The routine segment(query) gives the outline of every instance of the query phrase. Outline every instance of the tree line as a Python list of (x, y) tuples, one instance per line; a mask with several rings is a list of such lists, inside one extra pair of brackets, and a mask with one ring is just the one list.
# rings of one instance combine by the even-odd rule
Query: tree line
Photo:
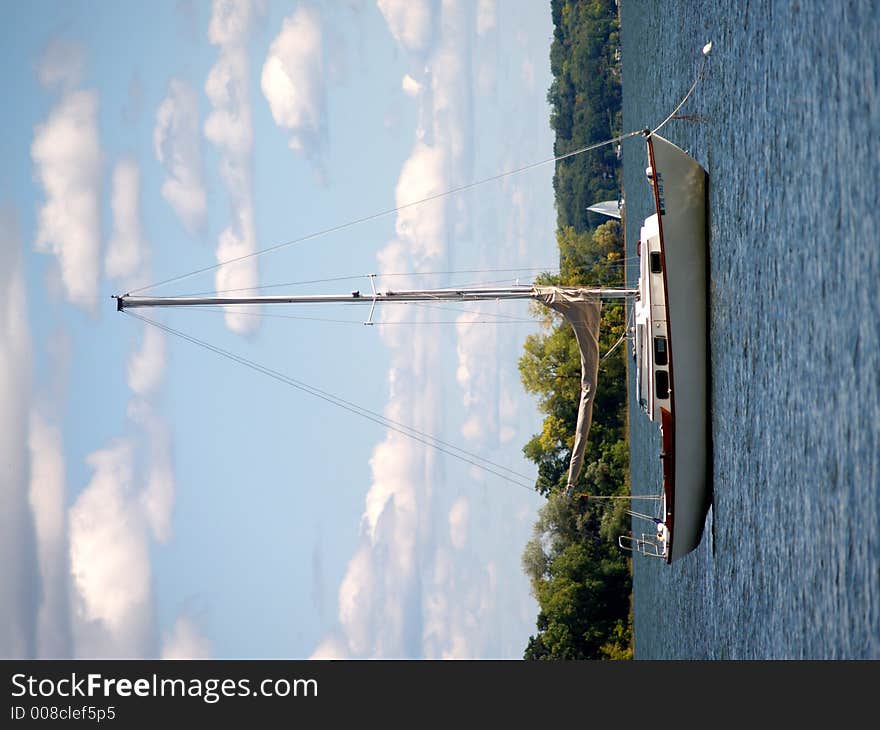
[[(624, 659), (632, 657), (631, 568), (629, 557), (617, 545), (616, 535), (626, 530), (625, 501), (589, 501), (564, 495), (578, 409), (580, 380), (580, 357), (571, 327), (555, 313), (535, 310), (545, 325), (540, 333), (528, 337), (518, 366), (524, 387), (536, 396), (544, 417), (542, 428), (524, 447), (524, 454), (538, 466), (536, 490), (547, 497), (521, 559), (539, 607), (536, 635), (531, 636), (523, 656), (527, 659)], [(556, 156), (620, 134), (621, 123), (621, 90), (619, 60), (619, 21), (615, 0), (551, 0), (554, 32), (550, 55), (553, 80), (548, 92)], [(624, 252), (622, 228), (617, 221), (605, 221), (586, 209), (595, 202), (617, 198), (622, 178), (616, 149), (607, 147), (558, 162), (554, 177), (560, 274), (539, 276), (541, 285), (624, 285)], [(597, 495), (629, 494), (629, 461), (625, 345), (600, 362), (592, 426), (577, 491)], [(609, 352), (625, 332), (625, 310), (622, 303), (602, 306), (599, 355)]]

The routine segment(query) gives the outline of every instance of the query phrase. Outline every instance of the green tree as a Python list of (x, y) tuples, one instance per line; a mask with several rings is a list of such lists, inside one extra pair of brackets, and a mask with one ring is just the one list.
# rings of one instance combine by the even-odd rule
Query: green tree
[(629, 613), (630, 574), (626, 561), (620, 560), (598, 533), (599, 515), (592, 511), (582, 511), (562, 495), (552, 495), (540, 511), (533, 538), (527, 545), (523, 558), (523, 566), (530, 579), (533, 593), (541, 606), (537, 622), (538, 633), (531, 637), (524, 655), (526, 659), (603, 659), (631, 657), (631, 635)]
[[(544, 423), (524, 447), (524, 454), (538, 465), (537, 490), (547, 498), (521, 560), (539, 607), (536, 632), (523, 653), (526, 659), (622, 659), (632, 658), (631, 576), (629, 559), (616, 545), (616, 537), (624, 527), (626, 502), (571, 500), (564, 495), (576, 421), (580, 386), (580, 357), (572, 329), (561, 317), (544, 308), (537, 312), (544, 330), (527, 338), (519, 365), (523, 386), (536, 397)], [(620, 134), (621, 122), (618, 18), (615, 0), (551, 0), (554, 34), (549, 56), (553, 79), (548, 92), (557, 156)], [(560, 274), (539, 276), (540, 284), (621, 286), (624, 282), (622, 229), (616, 221), (606, 222), (586, 209), (595, 202), (616, 198), (620, 187), (620, 168), (615, 149), (607, 147), (559, 161), (554, 176), (560, 258)], [(628, 494), (628, 462), (625, 347), (618, 347), (625, 333), (625, 310), (618, 304), (603, 305), (600, 326), (600, 354), (599, 381), (582, 472), (576, 485), (579, 491), (601, 495)]]

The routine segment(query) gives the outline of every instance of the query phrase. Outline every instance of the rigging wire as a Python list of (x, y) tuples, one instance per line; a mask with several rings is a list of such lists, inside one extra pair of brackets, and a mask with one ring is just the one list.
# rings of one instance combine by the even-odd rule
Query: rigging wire
[(533, 486), (525, 481), (530, 478), (509, 468), (423, 432), (317, 388), (272, 369), (201, 340), (164, 324), (126, 310), (122, 310), (128, 315), (177, 337), (215, 353), (315, 397), (380, 425), (443, 453), (494, 475), (516, 486), (533, 491)]
[[(231, 314), (254, 317), (286, 319), (327, 323), (349, 324), (363, 326), (364, 320), (352, 320), (302, 316), (230, 309), (225, 306), (216, 307), (196, 305), (170, 305), (165, 308), (179, 310), (191, 310), (224, 314)], [(459, 324), (459, 320), (431, 320), (425, 321), (409, 320), (407, 321), (392, 321), (388, 322), (378, 321), (371, 322), (371, 326), (410, 325)], [(500, 321), (476, 320), (463, 322), (463, 324), (487, 324), (491, 325), (514, 324), (527, 324), (538, 325), (537, 321), (533, 319), (520, 319), (511, 317)], [(490, 313), (474, 313), (489, 316), (497, 316)]]
[(631, 308), (626, 320), (623, 332), (620, 337), (616, 342), (605, 354), (600, 361), (603, 362), (607, 360), (611, 356), (627, 337), (629, 330), (631, 320), (634, 315), (634, 308)]
[(651, 131), (649, 136), (655, 134), (672, 119), (683, 106), (695, 90), (697, 86), (702, 79), (708, 57), (712, 47), (711, 41), (705, 45), (702, 50), (702, 61), (697, 76), (689, 90), (685, 96), (670, 114), (655, 128)]

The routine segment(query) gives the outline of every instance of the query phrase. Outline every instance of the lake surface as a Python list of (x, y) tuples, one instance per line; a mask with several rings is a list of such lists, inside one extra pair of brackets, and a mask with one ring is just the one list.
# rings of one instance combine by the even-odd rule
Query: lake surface
[[(623, 129), (656, 126), (675, 106), (695, 79), (701, 46), (710, 39), (715, 43), (705, 79), (680, 114), (704, 116), (704, 121), (673, 120), (660, 132), (703, 163), (710, 175), (710, 330), (714, 502), (699, 549), (672, 565), (636, 556), (634, 563), (635, 657), (646, 659), (880, 658), (880, 219), (880, 2), (659, 2), (622, 3)], [(638, 137), (623, 143), (628, 255), (633, 256), (641, 221), (652, 212), (644, 142)], [(634, 492), (660, 488), (659, 437), (653, 424), (631, 403), (632, 480)]]

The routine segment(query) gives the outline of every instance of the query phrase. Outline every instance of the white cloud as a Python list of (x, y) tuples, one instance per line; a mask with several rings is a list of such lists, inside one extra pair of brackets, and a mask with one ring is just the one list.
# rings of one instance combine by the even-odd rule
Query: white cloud
[(39, 567), (34, 524), (28, 501), (28, 431), (31, 360), (31, 345), (27, 319), (26, 289), (21, 259), (21, 244), (15, 220), (8, 211), (0, 209), (0, 337), (0, 402), (3, 406), (0, 422), (0, 463), (3, 469), (0, 484), (0, 552), (4, 557), (4, 567), (0, 572), (0, 656), (7, 658), (26, 658), (36, 655), (36, 638), (39, 603)]
[(98, 98), (95, 91), (68, 91), (51, 112), (47, 121), (36, 127), (31, 151), (36, 177), (42, 186), (46, 200), (39, 210), (35, 245), (38, 251), (55, 254), (60, 265), (62, 282), (68, 299), (87, 311), (95, 312), (98, 286), (100, 229), (100, 194), (102, 154), (98, 140), (97, 123)]
[[(256, 249), (256, 239), (253, 218), (253, 211), (249, 201), (242, 200), (237, 208), (233, 221), (219, 236), (217, 251), (217, 260), (221, 262), (234, 260), (252, 254)], [(216, 289), (220, 291), (234, 290), (241, 294), (246, 294), (243, 290), (252, 289), (258, 285), (258, 273), (254, 257), (220, 266), (215, 277)], [(244, 335), (250, 334), (256, 329), (259, 318), (236, 312), (226, 312), (224, 321), (232, 331)]]
[(186, 615), (181, 615), (175, 622), (170, 631), (165, 634), (162, 645), (162, 659), (206, 659), (212, 657), (212, 647), (210, 642), (203, 634), (197, 622), (193, 617)]
[(316, 660), (324, 660), (345, 659), (351, 657), (351, 652), (344, 638), (336, 633), (330, 633), (318, 646), (313, 652), (309, 658)]
[(108, 244), (105, 260), (105, 269), (108, 276), (113, 278), (130, 280), (137, 273), (143, 274), (142, 268), (145, 262), (145, 242), (140, 217), (140, 171), (138, 163), (129, 157), (117, 162), (113, 172), (111, 206), (113, 217), (113, 234)]
[(132, 422), (140, 427), (146, 446), (146, 457), (142, 475), (143, 485), (138, 497), (141, 509), (154, 538), (161, 542), (167, 541), (172, 534), (171, 522), (175, 496), (175, 481), (173, 468), (171, 432), (167, 423), (161, 418), (148, 401), (135, 397), (129, 404), (128, 415)]
[(34, 519), (41, 581), (41, 597), (37, 619), (37, 658), (63, 658), (71, 656), (71, 646), (68, 591), (69, 564), (68, 560), (65, 470), (61, 430), (35, 410), (31, 413), (28, 445), (31, 465), (29, 500)]
[(203, 179), (203, 169), (199, 131), (198, 101), (196, 93), (186, 81), (173, 77), (169, 82), (168, 93), (157, 109), (153, 138), (154, 149), (157, 160), (162, 164), (168, 176), (162, 186), (162, 195), (176, 213), (184, 227), (192, 236), (203, 230), (207, 208), (207, 197)]
[(223, 49), (220, 57), (210, 71), (205, 84), (205, 91), (213, 107), (205, 122), (205, 136), (224, 153), (224, 165), (220, 168), (228, 184), (235, 186), (240, 184), (236, 170), (229, 167), (244, 163), (251, 155), (253, 136), (249, 89), (249, 75), (250, 65), (245, 48), (239, 45)]
[[(387, 508), (392, 508), (396, 516), (395, 527), (399, 529), (403, 527), (401, 519), (405, 517), (408, 526), (417, 511), (417, 494), (413, 477), (424, 466), (419, 450), (413, 448), (402, 434), (391, 432), (375, 449), (370, 461), (373, 482), (366, 496), (366, 507), (364, 517), (367, 533), (373, 543), (383, 536), (379, 534), (380, 521)], [(403, 403), (398, 400), (388, 406), (385, 413), (395, 420)], [(400, 534), (398, 539), (405, 540), (407, 548), (411, 548), (414, 541), (413, 534)], [(409, 561), (409, 555), (407, 550), (400, 558)], [(409, 570), (412, 564), (408, 561), (405, 566)]]
[(449, 512), (448, 520), (450, 533), (450, 539), (453, 546), (459, 550), (465, 547), (468, 538), (470, 509), (470, 502), (468, 498), (464, 496), (460, 496), (453, 504)]
[(85, 48), (80, 44), (60, 38), (53, 38), (48, 44), (39, 61), (36, 68), (39, 81), (45, 87), (49, 88), (60, 86), (67, 89), (79, 84), (82, 80), (85, 64)]
[(211, 18), (209, 23), (208, 36), (211, 44), (223, 46), (238, 43), (247, 36), (256, 20), (265, 13), (266, 3), (262, 0), (213, 0)]
[(421, 93), (423, 87), (421, 83), (420, 83), (410, 75), (406, 74), (403, 78), (402, 83), (402, 90), (409, 96), (415, 98)]
[(477, 8), (476, 29), (477, 34), (481, 36), (485, 35), (490, 31), (494, 29), (496, 25), (497, 5), (497, 0), (479, 0)]
[(144, 335), (141, 349), (132, 353), (128, 361), (128, 384), (131, 390), (138, 395), (145, 396), (155, 392), (164, 375), (166, 363), (166, 349), (165, 338), (162, 332), (151, 326), (147, 326), (144, 331)]
[[(216, 290), (237, 289), (255, 286), (258, 281), (256, 258), (250, 256), (256, 249), (251, 177), (253, 136), (249, 78), (250, 66), (245, 46), (253, 21), (262, 11), (261, 4), (215, 0), (209, 30), (209, 40), (220, 47), (219, 58), (209, 73), (204, 88), (213, 108), (205, 122), (204, 134), (220, 151), (220, 171), (229, 195), (232, 211), (232, 222), (220, 235), (217, 250), (218, 264), (241, 256), (245, 259), (218, 267), (215, 277)], [(225, 319), (227, 327), (241, 335), (255, 332), (260, 319), (227, 312)]]
[(432, 29), (432, 7), (428, 0), (378, 0), (377, 4), (385, 19), (390, 31), (396, 40), (407, 50), (414, 53), (420, 53), (427, 50), (431, 39)]
[(75, 594), (75, 637), (79, 656), (114, 656), (133, 657), (155, 655), (153, 603), (151, 587), (152, 573), (146, 524), (138, 503), (133, 480), (133, 446), (128, 440), (118, 439), (105, 448), (91, 454), (86, 460), (93, 470), (93, 477), (70, 510), (70, 562)]
[(289, 145), (292, 150), (312, 155), (319, 151), (324, 125), (325, 105), (325, 82), (322, 28), (319, 12), (308, 6), (300, 6), (289, 16), (284, 19), (281, 31), (272, 43), (262, 69), (261, 87), (277, 125), (290, 131), (291, 135)]
[[(396, 229), (398, 236), (406, 242), (409, 254), (416, 269), (423, 269), (429, 261), (438, 257), (445, 251), (445, 201), (440, 199), (402, 210), (397, 214)], [(440, 193), (449, 188), (449, 179), (446, 174), (447, 162), (444, 149), (438, 146), (430, 146), (422, 142), (417, 142), (409, 158), (404, 163), (396, 189), (396, 205), (402, 206)]]

